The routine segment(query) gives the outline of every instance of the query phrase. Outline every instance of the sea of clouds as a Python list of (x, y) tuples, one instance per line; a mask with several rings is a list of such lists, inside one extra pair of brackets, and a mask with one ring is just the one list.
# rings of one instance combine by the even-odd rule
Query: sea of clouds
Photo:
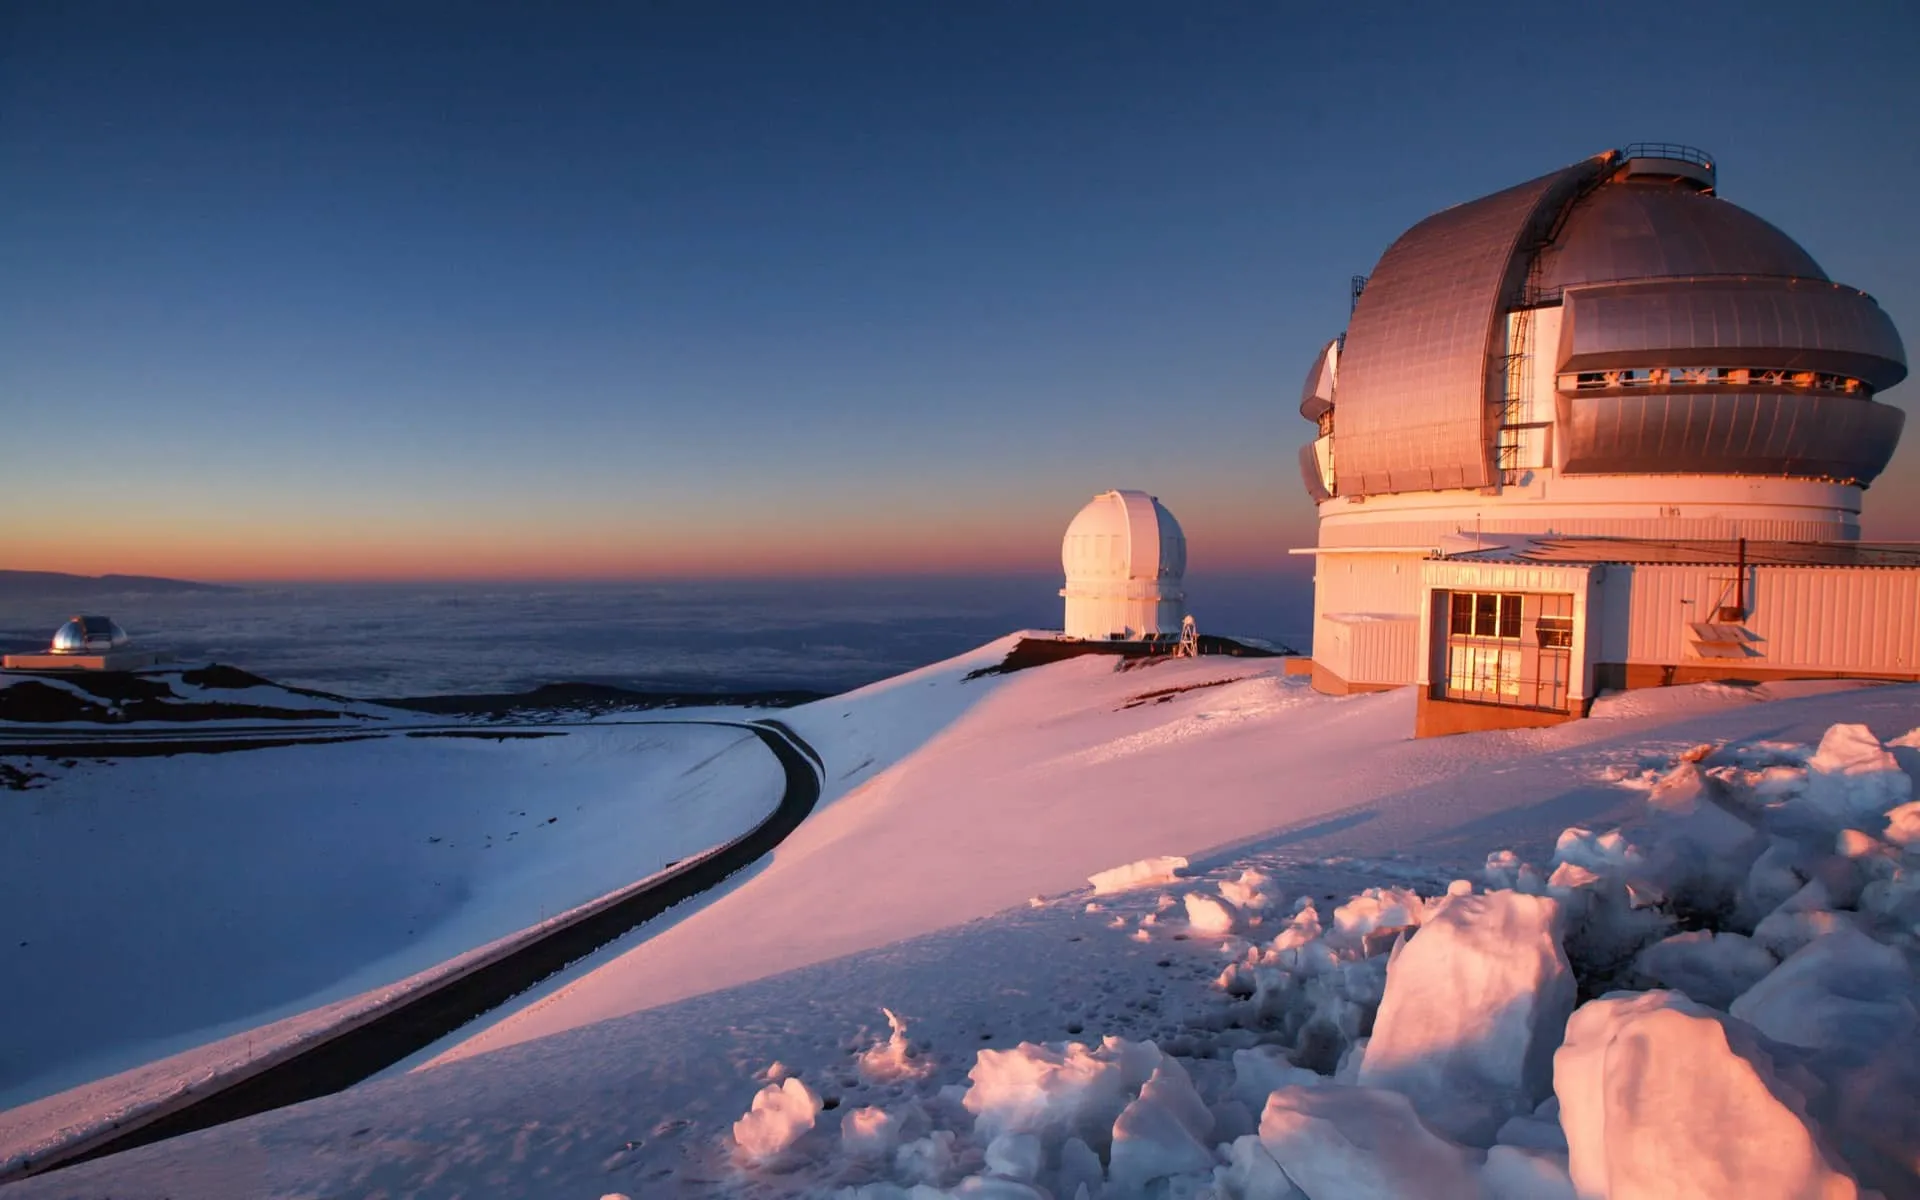
[[(774, 689), (844, 690), (962, 652), (1015, 629), (1059, 627), (1058, 579), (1021, 577), (563, 584), (489, 584), (261, 586), (225, 591), (0, 600), (0, 648), (41, 648), (60, 621), (81, 610), (112, 615), (144, 645), (173, 651), (180, 659), (227, 662), (283, 683), (372, 697), (520, 690), (555, 681), (587, 681), (654, 690), (721, 692)], [(1188, 587), (1191, 605), (1203, 630), (1304, 645), (1310, 585), (1295, 576), (1242, 576)]]

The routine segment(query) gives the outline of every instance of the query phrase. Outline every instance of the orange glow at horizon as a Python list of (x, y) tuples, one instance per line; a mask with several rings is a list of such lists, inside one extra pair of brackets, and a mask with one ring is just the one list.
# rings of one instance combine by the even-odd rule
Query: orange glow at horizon
[[(804, 519), (755, 523), (753, 528), (658, 529), (611, 525), (544, 528), (521, 522), (491, 528), (423, 522), (407, 527), (390, 523), (376, 530), (305, 521), (266, 529), (248, 521), (175, 523), (129, 516), (82, 540), (61, 533), (0, 529), (0, 567), (89, 575), (114, 574), (153, 575), (214, 583), (527, 581), (1044, 573), (1059, 571), (1058, 548), (1070, 512), (1056, 519), (955, 520), (939, 523), (870, 520), (829, 525)], [(1193, 549), (1189, 572), (1288, 569), (1286, 548), (1303, 542), (1280, 522), (1222, 513), (1226, 520), (1197, 521), (1181, 514)]]

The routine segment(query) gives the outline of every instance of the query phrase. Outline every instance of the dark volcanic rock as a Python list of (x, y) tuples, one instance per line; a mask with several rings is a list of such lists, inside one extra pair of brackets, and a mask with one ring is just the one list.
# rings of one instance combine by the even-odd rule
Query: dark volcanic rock
[(609, 685), (577, 682), (547, 684), (526, 692), (412, 697), (380, 700), (382, 705), (441, 715), (505, 716), (535, 712), (605, 712), (703, 706), (788, 707), (824, 698), (824, 693), (801, 690), (784, 690), (730, 693), (642, 692)]

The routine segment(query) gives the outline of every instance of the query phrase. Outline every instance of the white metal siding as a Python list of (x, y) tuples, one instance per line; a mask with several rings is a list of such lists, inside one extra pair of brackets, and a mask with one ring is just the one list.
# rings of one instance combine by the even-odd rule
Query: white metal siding
[[(1315, 620), (1313, 657), (1322, 667), (1350, 683), (1408, 684), (1417, 676), (1417, 631), (1413, 628), (1419, 611), (1421, 556), (1417, 554), (1341, 554), (1319, 555), (1315, 570)], [(1341, 617), (1368, 616), (1388, 620), (1342, 621)]]
[[(1748, 618), (1741, 624), (1754, 635), (1746, 662), (1770, 668), (1848, 672), (1909, 673), (1920, 671), (1920, 571), (1893, 569), (1816, 568), (1767, 565), (1749, 568)], [(1738, 570), (1732, 566), (1609, 566), (1606, 587), (1609, 604), (1624, 596), (1628, 605), (1625, 652), (1615, 639), (1601, 644), (1598, 661), (1656, 664), (1698, 663), (1704, 660), (1689, 652), (1688, 622), (1712, 621), (1718, 604), (1734, 602), (1728, 587)]]

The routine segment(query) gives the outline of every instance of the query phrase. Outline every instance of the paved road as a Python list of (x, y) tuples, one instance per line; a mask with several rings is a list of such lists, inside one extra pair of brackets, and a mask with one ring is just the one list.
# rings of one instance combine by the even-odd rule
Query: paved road
[[(483, 966), (407, 996), (370, 1019), (252, 1074), (89, 1140), (73, 1143), (0, 1178), (0, 1183), (53, 1170), (343, 1090), (412, 1055), (655, 916), (715, 886), (773, 850), (811, 813), (820, 795), (824, 767), (817, 752), (782, 722), (772, 719), (747, 722), (697, 720), (630, 723), (716, 725), (746, 729), (756, 735), (780, 763), (786, 779), (782, 799), (772, 814), (744, 836), (673, 868), (648, 887), (611, 902)], [(168, 739), (178, 747), (160, 753), (205, 750), (204, 743), (245, 741), (248, 746), (289, 744), (285, 732), (256, 741), (224, 730)], [(107, 738), (68, 738), (30, 752), (89, 757), (111, 752)], [(391, 729), (331, 731), (323, 740), (421, 733), (416, 725)], [(464, 734), (512, 734), (515, 729), (562, 731), (565, 726), (480, 727), (452, 726)], [(9, 738), (0, 742), (0, 753), (22, 753)]]

